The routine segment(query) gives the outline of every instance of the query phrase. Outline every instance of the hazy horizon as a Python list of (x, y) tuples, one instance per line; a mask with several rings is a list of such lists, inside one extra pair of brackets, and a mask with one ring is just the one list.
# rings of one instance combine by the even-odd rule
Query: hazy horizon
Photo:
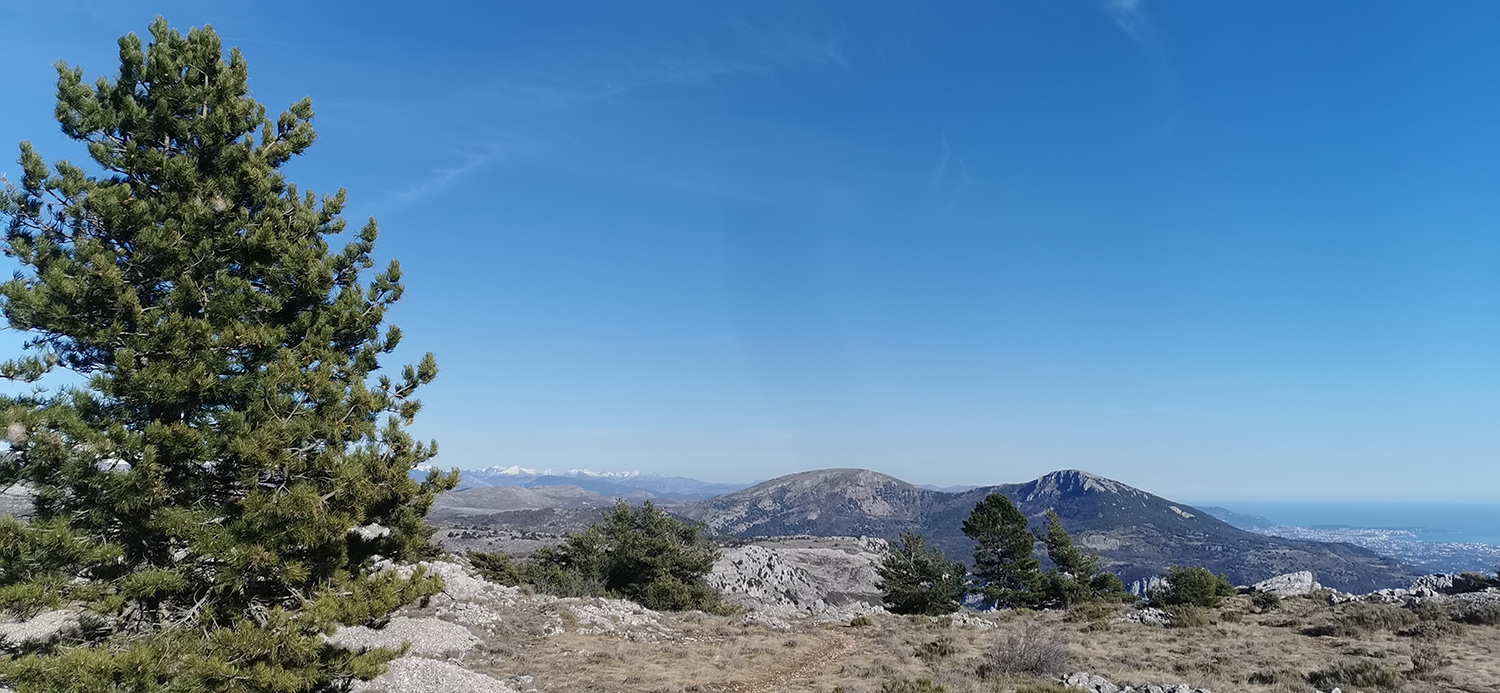
[(179, 29), (210, 24), (248, 59), (253, 94), (274, 111), (309, 95), (319, 142), (286, 170), (291, 181), (322, 194), (347, 186), (352, 227), (373, 214), (382, 225), (378, 256), (401, 259), (408, 293), (389, 317), (406, 333), (397, 367), (433, 350), (441, 369), (412, 432), (441, 442), (440, 466), (628, 469), (741, 482), (817, 468), (861, 467), (936, 486), (1017, 482), (1076, 467), (1173, 499), (1500, 502), (1500, 129), (1494, 65), (1500, 65), (1500, 5), (1481, 3), (1099, 0), (976, 3), (551, 3), (481, 4), (307, 3), (291, 16), (244, 2), (0, 3), (0, 54), (6, 66), (7, 108), (0, 110), (0, 173), (16, 178), (16, 142), (30, 139), (48, 161), (87, 159), (53, 121), (55, 60), (84, 68), (86, 80), (117, 74), (116, 40), (162, 14)]

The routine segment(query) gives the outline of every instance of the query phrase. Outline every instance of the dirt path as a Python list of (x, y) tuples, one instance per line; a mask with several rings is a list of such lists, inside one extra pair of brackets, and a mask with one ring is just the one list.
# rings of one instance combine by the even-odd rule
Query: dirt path
[(799, 690), (797, 686), (791, 685), (800, 680), (814, 677), (830, 665), (848, 656), (856, 646), (856, 638), (842, 628), (829, 631), (831, 637), (829, 641), (821, 644), (818, 650), (811, 657), (790, 663), (787, 668), (774, 670), (754, 681), (731, 685), (723, 690), (735, 693), (769, 693), (779, 690)]

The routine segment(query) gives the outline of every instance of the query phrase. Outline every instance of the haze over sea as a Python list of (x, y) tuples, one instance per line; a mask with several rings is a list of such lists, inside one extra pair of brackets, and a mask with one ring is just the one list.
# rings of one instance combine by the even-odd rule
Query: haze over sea
[(1416, 539), (1433, 542), (1482, 543), (1500, 546), (1500, 503), (1324, 503), (1302, 502), (1227, 502), (1200, 504), (1222, 506), (1239, 513), (1260, 516), (1281, 525), (1312, 528), (1344, 527), (1378, 529), (1401, 529), (1413, 531)]

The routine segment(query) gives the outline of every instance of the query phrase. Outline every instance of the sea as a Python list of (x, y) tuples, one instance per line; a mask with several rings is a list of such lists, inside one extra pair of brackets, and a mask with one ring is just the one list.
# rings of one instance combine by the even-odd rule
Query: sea
[(1345, 528), (1407, 530), (1423, 541), (1451, 543), (1480, 543), (1500, 546), (1500, 503), (1366, 503), (1354, 502), (1332, 503), (1282, 502), (1226, 502), (1207, 504), (1221, 506), (1242, 514), (1261, 516), (1277, 524), (1314, 529), (1334, 529)]
[(1258, 527), (1250, 530), (1289, 538), (1351, 543), (1402, 561), (1424, 572), (1494, 571), (1500, 568), (1500, 503), (1356, 503), (1235, 502), (1204, 504), (1220, 506), (1242, 515), (1258, 516), (1276, 525), (1272, 527)]

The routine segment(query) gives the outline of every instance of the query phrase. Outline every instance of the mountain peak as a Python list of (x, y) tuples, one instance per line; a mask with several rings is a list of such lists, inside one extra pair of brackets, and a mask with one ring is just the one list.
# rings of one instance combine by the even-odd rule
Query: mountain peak
[(1031, 501), (1047, 496), (1072, 497), (1090, 493), (1107, 493), (1144, 496), (1149, 494), (1126, 484), (1081, 470), (1068, 469), (1051, 472), (1027, 484), (1022, 484), (1024, 500)]

